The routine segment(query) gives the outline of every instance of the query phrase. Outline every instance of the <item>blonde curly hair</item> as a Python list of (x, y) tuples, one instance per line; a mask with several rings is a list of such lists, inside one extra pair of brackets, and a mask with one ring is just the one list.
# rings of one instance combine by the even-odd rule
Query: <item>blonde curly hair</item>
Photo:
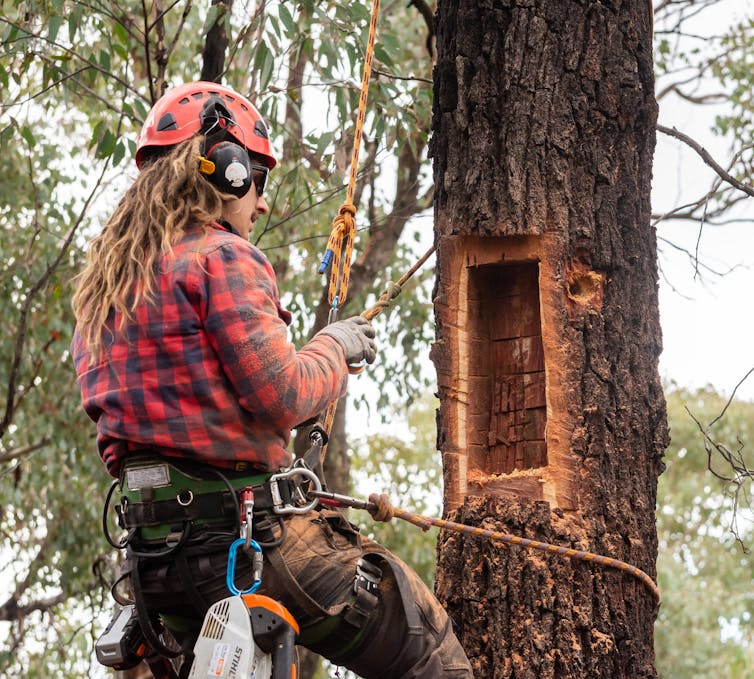
[(115, 211), (102, 230), (91, 242), (83, 271), (77, 277), (72, 303), (80, 335), (90, 354), (91, 363), (99, 358), (108, 316), (112, 310), (121, 314), (121, 329), (125, 322), (134, 318), (134, 312), (139, 305), (150, 300), (155, 288), (155, 264), (159, 257), (169, 253), (188, 226), (205, 227), (222, 216), (223, 201), (229, 199), (200, 175), (197, 162), (202, 148), (202, 137), (195, 136), (157, 157), (144, 167), (138, 177), (125, 193)]

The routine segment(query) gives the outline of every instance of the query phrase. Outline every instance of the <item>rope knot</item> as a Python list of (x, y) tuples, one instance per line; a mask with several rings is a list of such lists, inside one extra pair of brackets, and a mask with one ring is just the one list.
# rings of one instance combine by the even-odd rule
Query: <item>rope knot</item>
[(343, 203), (339, 210), (339, 215), (344, 216), (349, 213), (352, 217), (355, 217), (357, 211), (355, 206), (351, 203)]
[(387, 494), (381, 494), (373, 493), (369, 495), (369, 502), (376, 505), (376, 509), (369, 511), (375, 521), (388, 522), (394, 517), (394, 509), (391, 504)]

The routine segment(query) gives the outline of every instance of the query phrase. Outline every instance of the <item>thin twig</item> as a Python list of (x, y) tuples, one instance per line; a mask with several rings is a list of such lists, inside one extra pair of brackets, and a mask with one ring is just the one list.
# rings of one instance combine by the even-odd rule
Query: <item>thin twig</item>
[(720, 413), (720, 414), (711, 421), (708, 426), (710, 427), (722, 418), (733, 400), (738, 389), (748, 378), (754, 371), (754, 367), (752, 367), (736, 385), (729, 399)]
[(672, 129), (662, 125), (657, 125), (657, 130), (669, 136), (675, 137), (686, 144), (699, 154), (706, 164), (712, 168), (724, 180), (736, 188), (754, 198), (754, 187), (748, 185), (741, 182), (727, 172), (723, 167), (719, 165), (709, 153), (697, 142), (687, 135), (677, 130), (674, 126)]

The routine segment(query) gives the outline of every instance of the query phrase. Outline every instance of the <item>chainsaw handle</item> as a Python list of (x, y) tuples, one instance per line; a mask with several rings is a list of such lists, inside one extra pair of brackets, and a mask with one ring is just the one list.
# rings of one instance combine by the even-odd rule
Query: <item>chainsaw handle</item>
[(279, 635), (274, 648), (272, 661), (273, 666), (271, 679), (296, 679), (295, 650), (296, 631), (291, 627), (285, 626)]
[(295, 643), (299, 630), (298, 624), (283, 604), (266, 596), (252, 593), (241, 595), (249, 611), (253, 638), (258, 647), (265, 653), (272, 654), (272, 674), (271, 679), (296, 679), (297, 672), (295, 662)]

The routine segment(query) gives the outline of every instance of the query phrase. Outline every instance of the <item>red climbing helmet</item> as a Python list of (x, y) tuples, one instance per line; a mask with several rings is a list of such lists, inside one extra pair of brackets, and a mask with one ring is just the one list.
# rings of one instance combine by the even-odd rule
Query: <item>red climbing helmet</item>
[(172, 146), (188, 139), (198, 133), (214, 136), (218, 134), (233, 137), (228, 141), (235, 141), (253, 153), (263, 157), (268, 168), (272, 169), (276, 164), (276, 159), (272, 156), (268, 128), (255, 106), (247, 99), (230, 88), (216, 83), (199, 81), (185, 84), (170, 89), (154, 105), (149, 113), (136, 142), (136, 164), (140, 169), (150, 155), (161, 148)]

